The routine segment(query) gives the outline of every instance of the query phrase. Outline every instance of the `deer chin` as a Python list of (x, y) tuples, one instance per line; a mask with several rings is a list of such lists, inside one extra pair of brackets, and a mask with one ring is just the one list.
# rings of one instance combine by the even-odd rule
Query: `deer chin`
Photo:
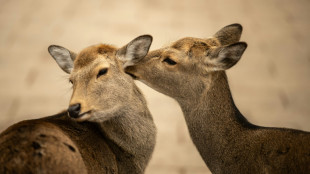
[(124, 113), (120, 112), (122, 107), (125, 107), (121, 104), (117, 104), (112, 107), (107, 109), (93, 110), (91, 113), (91, 117), (89, 117), (87, 121), (92, 122), (101, 123), (111, 119), (115, 117), (123, 115), (123, 114)]
[(80, 122), (88, 121), (91, 117), (92, 115), (92, 111), (91, 110), (80, 114), (78, 118), (74, 118), (75, 121)]

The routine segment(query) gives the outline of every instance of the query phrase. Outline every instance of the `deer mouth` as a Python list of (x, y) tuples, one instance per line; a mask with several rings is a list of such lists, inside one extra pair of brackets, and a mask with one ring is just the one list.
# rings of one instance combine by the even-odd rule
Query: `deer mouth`
[(79, 114), (77, 118), (75, 118), (76, 121), (81, 122), (88, 120), (91, 116), (91, 111), (89, 111)]
[(137, 76), (132, 73), (128, 72), (125, 73), (129, 75), (135, 80), (139, 79), (138, 78)]

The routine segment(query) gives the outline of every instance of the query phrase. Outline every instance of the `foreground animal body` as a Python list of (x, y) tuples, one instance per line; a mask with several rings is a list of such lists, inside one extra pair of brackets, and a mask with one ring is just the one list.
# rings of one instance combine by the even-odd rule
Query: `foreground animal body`
[(134, 83), (131, 77), (124, 73), (122, 59), (134, 57), (138, 58), (146, 55), (153, 39), (149, 36), (140, 36), (125, 46), (119, 49), (112, 46), (101, 44), (89, 47), (76, 54), (62, 47), (53, 45), (49, 47), (49, 52), (63, 70), (70, 74), (70, 81), (73, 85), (73, 92), (68, 110), (56, 115), (34, 120), (22, 121), (10, 127), (0, 134), (0, 173), (76, 173), (80, 174), (87, 173), (143, 173), (151, 157), (155, 145), (156, 131), (154, 123), (144, 98), (140, 91)]
[(233, 24), (220, 29), (212, 38), (204, 39), (187, 37), (179, 40), (166, 47), (149, 52), (146, 57), (139, 59), (129, 59), (125, 71), (133, 77), (143, 82), (154, 89), (175, 99), (181, 106), (188, 128), (191, 138), (203, 159), (212, 173), (282, 173), (310, 173), (310, 133), (299, 130), (258, 126), (251, 123), (243, 116), (234, 103), (228, 83), (225, 71), (235, 65), (241, 57), (247, 46), (246, 42), (239, 42), (242, 31), (242, 26), (238, 24)]

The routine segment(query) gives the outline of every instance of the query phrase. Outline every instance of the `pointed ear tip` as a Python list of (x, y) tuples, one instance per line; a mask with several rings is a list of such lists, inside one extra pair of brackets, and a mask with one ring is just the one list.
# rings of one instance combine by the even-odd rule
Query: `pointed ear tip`
[(152, 36), (147, 34), (139, 36), (132, 41), (132, 42), (139, 41), (139, 40), (145, 42), (143, 43), (148, 42), (150, 43), (148, 44), (151, 44), (153, 40)]
[(142, 36), (148, 37), (151, 38), (153, 37), (149, 34), (146, 34)]
[(49, 46), (48, 47), (48, 51), (51, 55), (51, 53), (55, 47), (55, 45), (51, 45)]
[(48, 48), (49, 51), (55, 47), (55, 45), (49, 45)]
[(59, 48), (63, 48), (61, 46), (55, 45), (51, 45), (49, 46), (48, 47), (48, 51), (50, 52), (54, 50), (52, 49)]
[(235, 48), (245, 50), (247, 47), (248, 46), (246, 42), (238, 42), (227, 46), (227, 48)]
[(246, 49), (248, 45), (246, 42), (240, 42), (241, 46), (242, 44), (245, 49)]
[(148, 34), (140, 36), (151, 41), (152, 43), (153, 37), (151, 35)]
[(152, 38), (152, 36), (148, 34), (143, 34), (145, 35), (141, 35), (136, 38)]
[(241, 24), (237, 23), (233, 23), (233, 24), (226, 26), (229, 27), (235, 27), (242, 31), (243, 28)]

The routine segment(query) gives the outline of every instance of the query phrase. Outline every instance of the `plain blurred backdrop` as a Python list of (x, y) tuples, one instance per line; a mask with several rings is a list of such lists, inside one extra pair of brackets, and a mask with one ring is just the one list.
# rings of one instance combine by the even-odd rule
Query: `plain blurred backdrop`
[[(136, 37), (143, 34), (150, 34), (154, 37), (151, 51), (183, 37), (189, 36), (203, 38), (210, 37), (218, 30), (227, 25), (234, 23), (239, 23), (243, 25), (243, 34), (241, 40), (248, 43), (248, 47), (239, 63), (227, 72), (233, 96), (238, 107), (248, 120), (257, 125), (287, 127), (310, 131), (310, 1), (306, 0), (233, 0), (219, 0), (215, 1), (205, 0), (94, 0), (0, 0), (0, 130), (2, 131), (12, 124), (22, 120), (42, 117), (54, 114), (67, 108), (71, 92), (71, 88), (66, 75), (49, 55), (46, 48), (51, 44), (58, 44), (74, 51), (79, 51), (85, 47), (99, 43), (107, 43), (121, 47)], [(158, 129), (157, 144), (151, 161), (147, 169), (146, 174), (200, 174), (209, 172), (190, 139), (182, 113), (177, 103), (172, 99), (154, 91), (141, 83), (137, 82), (146, 97)]]

